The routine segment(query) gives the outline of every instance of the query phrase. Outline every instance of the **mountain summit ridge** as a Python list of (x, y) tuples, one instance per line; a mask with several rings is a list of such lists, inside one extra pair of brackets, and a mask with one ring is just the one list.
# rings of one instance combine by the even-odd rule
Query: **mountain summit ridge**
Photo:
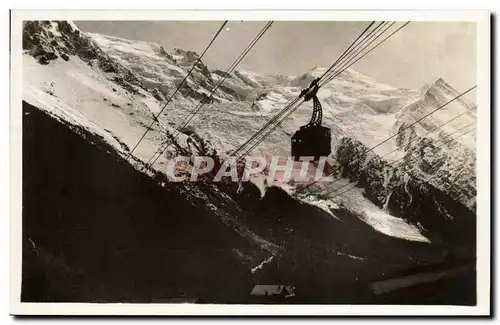
[[(178, 49), (169, 52), (158, 44), (78, 31), (68, 22), (25, 22), (23, 30), (24, 98), (34, 105), (49, 110), (47, 103), (55, 103), (56, 109), (92, 122), (84, 125), (107, 138), (112, 137), (129, 148), (133, 147), (179, 85), (200, 55), (196, 52)], [(401, 166), (404, 173), (419, 180), (430, 181), (433, 186), (473, 210), (475, 206), (475, 139), (473, 134), (457, 139), (448, 145), (438, 148), (448, 136), (475, 119), (475, 111), (441, 128), (439, 134), (425, 134), (466, 110), (474, 107), (473, 103), (465, 99), (459, 100), (406, 130), (406, 127), (458, 94), (447, 82), (439, 78), (419, 89), (403, 89), (381, 83), (352, 69), (348, 69), (320, 89), (318, 95), (323, 107), (323, 125), (332, 129), (333, 160), (340, 159), (346, 172), (353, 165), (348, 161), (360, 158), (352, 156), (338, 157), (351, 147), (364, 151), (382, 142), (397, 132), (401, 135), (376, 148), (372, 153), (387, 164), (407, 156), (413, 159), (411, 166)], [(242, 144), (298, 95), (303, 88), (326, 69), (316, 67), (300, 76), (259, 75), (250, 71), (235, 69), (214, 94), (213, 100), (198, 113), (189, 126), (218, 152), (224, 154)], [(201, 60), (176, 96), (163, 112), (134, 153), (137, 159), (147, 162), (165, 140), (167, 132), (175, 132), (176, 128), (200, 102), (207, 100), (213, 87), (224, 77), (224, 71), (209, 68)], [(308, 123), (312, 108), (310, 103), (304, 103), (250, 154), (263, 155), (275, 148), (280, 152), (290, 154), (290, 136), (302, 125)], [(390, 169), (373, 162), (368, 169), (371, 176), (385, 174)], [(187, 142), (191, 135), (181, 131), (178, 140), (180, 146), (188, 147)], [(152, 167), (163, 171), (166, 160), (163, 155)], [(377, 194), (371, 192), (371, 199), (387, 196), (386, 187)], [(430, 145), (428, 150), (417, 144), (415, 137)], [(406, 184), (414, 184), (412, 180), (395, 189), (404, 192)], [(352, 178), (357, 181), (367, 175), (359, 174)], [(339, 200), (336, 196), (328, 200)], [(379, 202), (384, 206), (386, 199)]]

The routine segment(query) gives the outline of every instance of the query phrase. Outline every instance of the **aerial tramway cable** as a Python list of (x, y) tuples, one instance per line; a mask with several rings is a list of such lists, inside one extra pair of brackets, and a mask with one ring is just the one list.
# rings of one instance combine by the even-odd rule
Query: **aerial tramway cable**
[[(388, 141), (399, 135), (403, 132), (407, 130), (438, 111), (444, 108), (456, 100), (462, 97), (473, 90), (478, 86), (476, 85), (459, 94), (447, 102), (439, 106), (435, 109), (421, 117), (412, 123), (402, 128), (384, 140), (360, 153), (360, 156), (364, 156), (367, 153), (372, 152), (372, 151)], [(316, 181), (309, 184), (305, 187), (300, 190), (306, 189), (319, 182), (319, 180)], [(470, 111), (469, 110), (465, 112), (454, 118), (449, 121), (450, 122), (459, 117)], [(329, 185), (333, 185), (340, 180), (336, 180)], [(323, 177), (322, 179), (332, 175), (330, 174)], [(360, 160), (357, 157), (353, 162)]]
[[(268, 137), (270, 134), (304, 102), (302, 101), (296, 105), (298, 100), (297, 98), (288, 105), (274, 117), (262, 128), (257, 132), (248, 140), (235, 151), (231, 154), (234, 156), (243, 151), (247, 145), (256, 139), (258, 140), (242, 153), (238, 159), (242, 159), (246, 155)], [(364, 57), (386, 41), (403, 28), (410, 23), (406, 22), (366, 52), (360, 55), (360, 53), (364, 50), (377, 39), (381, 37), (394, 23), (392, 23), (380, 33), (376, 34), (375, 38), (374, 38), (359, 51), (359, 44), (366, 42), (371, 33), (359, 42), (358, 46), (350, 47), (352, 49), (357, 50), (354, 56), (343, 55), (344, 57), (344, 62), (341, 66), (341, 69), (332, 71), (328, 75), (324, 74), (323, 77), (326, 76), (326, 81), (320, 84), (321, 87), (327, 82), (338, 76), (341, 73)], [(376, 28), (383, 28), (388, 25), (380, 23)], [(319, 78), (314, 80), (318, 82)], [(275, 126), (271, 126), (274, 122)]]
[[(337, 197), (350, 191), (354, 189), (355, 189), (357, 184), (353, 184), (349, 183), (337, 189), (331, 191), (326, 193), (329, 194), (334, 193), (335, 197)], [(475, 127), (472, 129), (462, 133), (455, 137), (450, 139), (442, 144), (435, 148), (440, 148), (448, 144), (453, 141), (455, 141), (459, 138), (475, 130)], [(339, 193), (336, 193), (337, 191), (349, 185), (353, 186), (351, 187), (346, 190)], [(405, 161), (401, 164), (394, 168), (398, 168), (403, 165), (409, 163)], [(400, 160), (396, 160), (388, 165), (392, 165), (395, 163), (399, 161)], [(456, 132), (461, 130), (466, 127), (464, 127), (451, 134), (457, 133)], [(471, 125), (472, 125), (472, 123), (468, 125), (465, 126), (467, 127)], [(431, 181), (429, 179), (427, 182)], [(401, 158), (404, 159), (405, 157)]]
[[(238, 57), (228, 68), (225, 73), (224, 77), (213, 87), (209, 96), (206, 100), (201, 101), (191, 114), (186, 117), (178, 126), (174, 132), (174, 142), (177, 137), (182, 129), (186, 127), (193, 118), (203, 107), (207, 103), (212, 99), (215, 92), (235, 69), (239, 64), (265, 33), (272, 25), (274, 21), (269, 21)], [(161, 156), (168, 146), (168, 143), (163, 149), (161, 145), (159, 148), (147, 162), (146, 165), (147, 167), (151, 167)]]
[(226, 71), (224, 76), (213, 88), (209, 97), (207, 101), (201, 101), (197, 108), (194, 111), (188, 118), (186, 118), (184, 122), (180, 124), (181, 126), (177, 128), (177, 133), (181, 129), (187, 126), (192, 119), (201, 109), (205, 104), (211, 100), (215, 92), (222, 84), (235, 69), (248, 53), (251, 50), (264, 34), (272, 25), (274, 21), (269, 21), (264, 27), (252, 41), (247, 47), (231, 65)]
[(336, 74), (327, 79), (321, 86), (322, 86), (338, 76), (341, 73), (351, 66), (356, 63), (374, 50), (394, 35), (409, 24), (411, 22), (409, 21), (408, 21), (394, 31), (381, 41), (369, 50), (359, 57), (345, 68)]
[(158, 118), (180, 89), (184, 84), (208, 50), (212, 45), (215, 40), (228, 22), (226, 19), (223, 23), (210, 42), (202, 53), (198, 58), (179, 85), (173, 93), (169, 98), (163, 107), (158, 114), (154, 116), (153, 120), (136, 144), (128, 154), (127, 159), (129, 159), (132, 154), (142, 141), (150, 130), (154, 123), (158, 121)]
[[(235, 156), (241, 151), (254, 139), (263, 132), (282, 116), (298, 102), (306, 93), (302, 93), (298, 96), (276, 115), (272, 118), (260, 129), (249, 139), (235, 150), (231, 152), (231, 156)], [(355, 50), (358, 45), (357, 43), (361, 38), (371, 27), (376, 21), (372, 21), (362, 32), (349, 46), (329, 68), (324, 72), (322, 76), (316, 79), (320, 79), (324, 77), (333, 69)], [(372, 30), (365, 38), (370, 36), (374, 30)]]

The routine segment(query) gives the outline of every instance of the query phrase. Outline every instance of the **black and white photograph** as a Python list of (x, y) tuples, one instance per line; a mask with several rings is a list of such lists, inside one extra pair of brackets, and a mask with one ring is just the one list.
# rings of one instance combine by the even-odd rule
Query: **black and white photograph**
[[(479, 309), (489, 313), (490, 285), (489, 145), (490, 133), (490, 17), (488, 12), (360, 12), (286, 13), (177, 12), (83, 12), (11, 12), (11, 169), (11, 203), (17, 207), (11, 211), (11, 295), (19, 315), (39, 306), (36, 313), (65, 314), (59, 305), (87, 306), (85, 313), (92, 314), (92, 305), (166, 306), (152, 313), (169, 314), (173, 306), (200, 308), (260, 306), (264, 308), (331, 306), (333, 316), (340, 306), (375, 308), (430, 306), (434, 312), (459, 315)], [(128, 314), (119, 308), (109, 314)]]

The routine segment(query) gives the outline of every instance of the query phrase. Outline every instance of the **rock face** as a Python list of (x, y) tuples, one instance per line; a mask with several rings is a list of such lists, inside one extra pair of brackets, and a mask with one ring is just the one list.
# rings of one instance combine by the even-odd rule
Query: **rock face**
[[(349, 69), (318, 92), (324, 109), (323, 124), (332, 129), (332, 145), (336, 150), (331, 167), (335, 176), (348, 178), (363, 190), (348, 198), (321, 197), (311, 190), (309, 201), (292, 197), (294, 183), (279, 187), (266, 183), (203, 182), (168, 183), (160, 162), (145, 175), (137, 170), (169, 139), (173, 155), (212, 155), (228, 152), (241, 145), (299, 94), (301, 89), (326, 70), (316, 69), (299, 77), (263, 76), (247, 71), (234, 71), (229, 75), (198, 62), (166, 113), (155, 119), (163, 124), (151, 132), (142, 157), (134, 151), (135, 169), (126, 158), (139, 137), (151, 122), (151, 115), (163, 108), (162, 101), (170, 97), (199, 57), (195, 52), (178, 49), (168, 53), (161, 45), (80, 32), (71, 22), (26, 22), (23, 37), (24, 54), (25, 66), (23, 130), (23, 205), (23, 233), (26, 250), (23, 263), (24, 301), (152, 302), (151, 298), (196, 297), (219, 303), (248, 303), (247, 295), (255, 283), (292, 283), (298, 287), (297, 303), (378, 303), (368, 284), (382, 275), (388, 276), (420, 264), (439, 263), (444, 257), (460, 251), (474, 260), (475, 224), (475, 142), (451, 141), (444, 146), (442, 142), (463, 125), (449, 124), (436, 136), (427, 138), (424, 134), (470, 106), (468, 102), (460, 103), (407, 129), (413, 121), (448, 101), (456, 92), (441, 79), (420, 90), (396, 89)], [(290, 136), (310, 119), (311, 105), (307, 103), (279, 126), (259, 147), (264, 156), (289, 156)], [(176, 143), (173, 131), (201, 100), (206, 102), (213, 86), (221, 82), (221, 87), (214, 93), (211, 108), (181, 129)], [(411, 163), (393, 166), (384, 153), (395, 149)], [(365, 153), (371, 147), (398, 131), (402, 131), (380, 151)], [(450, 289), (446, 290), (445, 304), (452, 304), (456, 295)], [(433, 294), (414, 300), (421, 305), (437, 296)], [(133, 96), (123, 89), (140, 92)]]
[[(467, 186), (459, 183), (452, 183), (444, 176), (437, 177), (433, 182), (429, 182), (416, 173), (415, 170), (424, 170), (429, 174), (441, 168), (448, 155), (446, 151), (433, 145), (429, 139), (410, 152), (402, 161), (393, 165), (385, 161), (371, 152), (367, 152), (368, 148), (356, 140), (349, 138), (342, 138), (337, 148), (336, 157), (342, 171), (342, 176), (356, 182), (356, 186), (364, 189), (365, 196), (380, 207), (387, 210), (392, 214), (420, 227), (426, 235), (436, 241), (442, 241), (462, 244), (469, 248), (475, 248), (475, 205), (468, 207), (467, 203), (475, 198), (475, 190), (471, 189), (471, 193), (465, 194)], [(424, 146), (435, 152), (434, 160), (415, 159)], [(350, 190), (348, 186), (336, 193)]]
[[(174, 53), (175, 61), (179, 66), (187, 71), (191, 70), (194, 64), (196, 64), (190, 76), (190, 82), (179, 90), (184, 96), (192, 98), (196, 100), (202, 100), (206, 101), (209, 100), (209, 96), (205, 90), (211, 90), (216, 86), (207, 67), (202, 61), (197, 53), (193, 51), (185, 51), (181, 49), (174, 49)], [(215, 101), (221, 101), (216, 98)]]
[(144, 88), (138, 76), (111, 58), (88, 36), (83, 33), (72, 23), (65, 21), (27, 21), (23, 23), (23, 49), (38, 60), (42, 64), (48, 64), (53, 60), (60, 58), (68, 62), (72, 56), (77, 56), (85, 62), (92, 66), (101, 70), (109, 79), (114, 81), (130, 92), (137, 93), (137, 88)]
[[(462, 98), (409, 128), (413, 122), (446, 103), (459, 93), (441, 78), (417, 90), (395, 88), (348, 69), (321, 89), (318, 94), (323, 107), (323, 125), (332, 129), (332, 144), (335, 148), (340, 172), (364, 188), (366, 197), (379, 206), (430, 231), (443, 226), (435, 220), (457, 219), (456, 214), (473, 215), (475, 210), (475, 138), (454, 140), (451, 134), (468, 123), (474, 122), (475, 116), (471, 102)], [(235, 70), (229, 75), (222, 70), (212, 70), (203, 63), (196, 52), (176, 48), (169, 52), (157, 44), (97, 34), (83, 33), (71, 22), (57, 21), (30, 21), (24, 23), (23, 44), (26, 54), (34, 57), (42, 64), (62, 63), (79, 58), (85, 62), (96, 72), (115, 82), (113, 92), (119, 94), (122, 87), (130, 92), (140, 91), (139, 95), (149, 100), (137, 104), (147, 112), (158, 112), (184, 79), (186, 80), (169, 107), (169, 114), (157, 118), (165, 125), (175, 126), (201, 102), (208, 102), (212, 88), (220, 83), (220, 88), (211, 96), (211, 108), (197, 115), (190, 124), (197, 135), (194, 139), (189, 132), (181, 133), (182, 143), (204, 151), (229, 152), (241, 145), (300, 93), (301, 88), (309, 86), (311, 81), (324, 73), (325, 69), (316, 68), (300, 76), (265, 76), (247, 71)], [(275, 148), (280, 148), (280, 155), (289, 155), (290, 136), (310, 119), (311, 110), (310, 103), (306, 103), (267, 137), (253, 153), (266, 155)], [(410, 163), (392, 166), (384, 153), (395, 150)], [(129, 106), (133, 122), (142, 114), (132, 103), (112, 103), (117, 111)], [(398, 136), (366, 155), (365, 150), (397, 132)], [(441, 127), (444, 122), (466, 110), (472, 111), (463, 118)], [(115, 130), (121, 139), (128, 138), (128, 126)], [(60, 99), (68, 95), (56, 87), (47, 91), (58, 94)], [(46, 79), (51, 80), (50, 69), (43, 69)], [(433, 135), (425, 135), (436, 128), (440, 130)], [(195, 63), (193, 74), (186, 76)], [(451, 200), (456, 201), (457, 207), (452, 207)], [(136, 143), (128, 142), (127, 146), (132, 147)], [(413, 206), (418, 201), (421, 207)], [(161, 138), (155, 145), (161, 145)], [(433, 198), (440, 198), (435, 204)]]
[(234, 100), (237, 96), (218, 89), (210, 99), (210, 94), (216, 85), (211, 73), (196, 52), (179, 49), (175, 49), (170, 54), (159, 44), (127, 40), (115, 37), (97, 34), (88, 34), (108, 55), (116, 61), (122, 63), (139, 76), (142, 83), (149, 89), (157, 89), (166, 98), (170, 97), (182, 82), (182, 87), (178, 89), (179, 94), (176, 98), (183, 98), (190, 101), (219, 102), (223, 100)]
[[(248, 182), (242, 196), (238, 194), (235, 184), (213, 186), (202, 184), (169, 184), (162, 186), (154, 179), (137, 171), (108, 144), (82, 128), (77, 135), (72, 128), (35, 107), (23, 102), (23, 273), (21, 298), (23, 302), (66, 302), (149, 303), (154, 300), (187, 297), (199, 298), (207, 303), (249, 303), (249, 294), (255, 283), (293, 283), (298, 289), (295, 303), (376, 303), (379, 298), (372, 293), (369, 286), (372, 279), (414, 266), (415, 262), (436, 263), (443, 259), (440, 247), (384, 236), (345, 211), (336, 212), (338, 218), (332, 218), (322, 210), (295, 200), (279, 188), (272, 187), (262, 200), (259, 191)], [(417, 301), (423, 305), (429, 297), (423, 297)], [(454, 302), (452, 295), (445, 300), (449, 303)]]

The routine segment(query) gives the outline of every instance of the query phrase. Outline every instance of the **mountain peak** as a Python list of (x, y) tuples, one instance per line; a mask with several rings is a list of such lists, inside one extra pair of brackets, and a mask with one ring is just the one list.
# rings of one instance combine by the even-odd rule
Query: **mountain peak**
[(299, 75), (292, 80), (291, 79), (291, 84), (292, 86), (301, 87), (308, 87), (313, 80), (323, 75), (323, 73), (328, 69), (319, 67), (316, 66), (307, 72), (300, 75)]
[(194, 51), (185, 50), (178, 48), (174, 48), (174, 54), (177, 55), (183, 56), (188, 58), (197, 59), (200, 57), (198, 53)]
[(79, 31), (81, 31), (80, 30), (74, 22), (69, 20), (70, 21), (59, 21), (59, 25), (61, 28), (61, 22), (64, 26), (65, 25), (70, 28), (72, 32)]
[(314, 66), (308, 73), (316, 77), (319, 77), (328, 69), (324, 67)]
[(434, 81), (434, 84), (447, 84), (442, 77), (440, 77), (438, 78)]
[(427, 93), (432, 92), (438, 90), (444, 90), (447, 92), (457, 92), (454, 88), (441, 77), (436, 78), (434, 81), (427, 84), (422, 87), (423, 91)]

